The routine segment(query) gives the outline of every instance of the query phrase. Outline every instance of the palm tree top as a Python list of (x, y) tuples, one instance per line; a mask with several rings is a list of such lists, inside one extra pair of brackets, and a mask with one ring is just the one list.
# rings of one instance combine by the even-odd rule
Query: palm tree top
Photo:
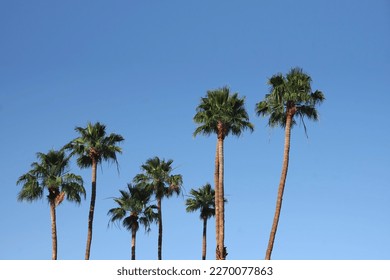
[[(18, 193), (18, 200), (21, 201), (25, 200), (29, 202), (39, 199), (43, 196), (44, 189), (50, 189), (53, 191), (48, 195), (48, 199), (54, 199), (53, 194), (57, 195), (60, 191), (64, 193), (69, 201), (73, 201), (77, 203), (81, 202), (81, 195), (85, 197), (85, 190), (83, 186), (83, 182), (82, 177), (69, 172), (69, 163), (70, 159), (63, 150), (57, 151), (52, 149), (47, 153), (37, 153), (38, 162), (34, 162), (30, 165), (32, 169), (18, 178), (16, 185), (23, 184), (22, 190)], [(54, 193), (53, 190), (57, 190)]]
[(200, 219), (207, 219), (215, 215), (215, 191), (208, 182), (207, 184), (203, 186), (197, 190), (191, 188), (190, 193), (191, 197), (186, 200), (186, 212), (194, 212), (200, 209)]
[(206, 97), (202, 97), (200, 103), (196, 109), (196, 113), (193, 119), (199, 125), (194, 132), (194, 136), (200, 134), (209, 135), (212, 133), (219, 134), (222, 125), (223, 128), (223, 137), (231, 133), (232, 135), (240, 136), (244, 129), (248, 129), (253, 132), (254, 126), (249, 121), (249, 117), (244, 107), (245, 97), (240, 98), (237, 93), (231, 94), (229, 88), (226, 86), (215, 90), (207, 91)]
[(168, 197), (172, 196), (175, 192), (178, 196), (181, 191), (181, 187), (183, 183), (182, 176), (178, 174), (172, 175), (171, 173), (173, 169), (171, 165), (174, 161), (171, 159), (166, 160), (161, 158), (157, 157), (150, 158), (143, 164), (141, 166), (142, 173), (136, 175), (133, 180), (136, 184), (144, 186), (145, 188), (149, 188), (153, 192), (154, 192), (157, 198)]
[(158, 158), (160, 157), (155, 156), (155, 157), (147, 159), (145, 163), (141, 165), (141, 169), (142, 169), (147, 173), (159, 175), (155, 177), (161, 177), (172, 171), (172, 169), (171, 165), (173, 162), (172, 158), (167, 160), (163, 159)]
[[(264, 100), (256, 104), (256, 113), (260, 116), (269, 116), (268, 125), (271, 127), (280, 126), (284, 128), (286, 124), (287, 113), (292, 113), (293, 117), (298, 116), (305, 126), (303, 118), (306, 117), (311, 120), (318, 121), (318, 113), (315, 107), (317, 104), (321, 104), (325, 99), (324, 94), (318, 90), (312, 92), (311, 83), (312, 82), (311, 77), (300, 68), (296, 67), (291, 69), (285, 76), (279, 73), (274, 75), (267, 81), (270, 86), (270, 92), (266, 94)], [(294, 117), (292, 121), (292, 127), (297, 123)]]
[[(138, 230), (138, 221), (144, 225), (146, 233), (150, 231), (150, 223), (156, 219), (157, 215), (154, 211), (157, 207), (154, 205), (148, 205), (151, 197), (151, 192), (137, 185), (128, 184), (127, 190), (119, 190), (121, 196), (114, 199), (118, 206), (118, 207), (110, 209), (107, 214), (111, 216), (109, 222), (112, 223), (123, 219), (122, 223), (124, 227), (128, 230), (132, 230), (133, 226), (136, 225), (136, 230)], [(126, 213), (131, 213), (127, 218)]]
[(72, 154), (76, 154), (80, 156), (77, 160), (78, 165), (82, 168), (92, 167), (92, 159), (96, 160), (98, 164), (104, 161), (113, 161), (118, 165), (116, 153), (122, 153), (122, 149), (117, 144), (125, 140), (121, 135), (113, 133), (107, 135), (105, 125), (97, 121), (94, 125), (89, 121), (86, 127), (76, 127), (75, 130), (80, 136), (72, 140), (71, 142), (64, 146), (64, 149), (72, 150)]

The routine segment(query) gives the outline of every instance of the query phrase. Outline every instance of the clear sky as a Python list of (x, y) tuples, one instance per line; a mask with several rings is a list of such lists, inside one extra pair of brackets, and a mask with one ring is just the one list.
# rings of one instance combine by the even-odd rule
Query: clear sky
[[(51, 236), (49, 207), (46, 199), (31, 203), (21, 203), (16, 200), (20, 187), (15, 185), (18, 177), (28, 171), (37, 153), (59, 148), (75, 137), (74, 127), (97, 121), (107, 124), (107, 130), (124, 136), (123, 154), (119, 156), (120, 174), (113, 164), (104, 164), (98, 169), (97, 196), (91, 259), (130, 259), (130, 232), (117, 226), (108, 227), (107, 211), (116, 205), (112, 200), (140, 170), (140, 166), (150, 157), (173, 159), (174, 172), (183, 174), (184, 195), (163, 201), (163, 259), (200, 259), (202, 226), (198, 213), (186, 213), (184, 203), (189, 190), (213, 181), (216, 135), (193, 137), (195, 108), (206, 91), (228, 85), (232, 91), (246, 97), (246, 108), (255, 127), (254, 133), (245, 132), (240, 138), (227, 137), (225, 147), (225, 192), (229, 202), (226, 206), (226, 244), (230, 259), (264, 259), (272, 221), (282, 161), (284, 134), (281, 128), (269, 129), (266, 119), (255, 116), (255, 105), (268, 92), (267, 79), (278, 72), (285, 73), (295, 66), (302, 67), (313, 79), (312, 88), (322, 90), (327, 100), (319, 107), (320, 121), (316, 123), (307, 122), (309, 138), (305, 136), (302, 125), (293, 128), (289, 169), (282, 211), (273, 254), (273, 259), (390, 259), (390, 135), (389, 131), (390, 29), (390, 3), (386, 0), (221, 1), (197, 0), (136, 1), (132, 0), (102, 1), (1, 0), (0, 5), (0, 171), (0, 259), (51, 259)], [(79, 206), (66, 201), (57, 208), (58, 259), (84, 259), (90, 191), (91, 169), (80, 170), (73, 161), (71, 172), (83, 175), (88, 198)], [(150, 233), (138, 232), (137, 259), (157, 259), (157, 228), (154, 224)], [(211, 218), (208, 230), (208, 258), (215, 258), (215, 222)]]

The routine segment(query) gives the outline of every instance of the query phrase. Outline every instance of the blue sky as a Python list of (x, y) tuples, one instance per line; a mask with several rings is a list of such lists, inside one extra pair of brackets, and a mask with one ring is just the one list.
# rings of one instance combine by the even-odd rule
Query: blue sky
[[(239, 138), (227, 137), (225, 147), (225, 191), (229, 202), (226, 206), (226, 244), (230, 259), (263, 259), (272, 222), (282, 159), (284, 136), (282, 129), (269, 129), (266, 120), (255, 116), (254, 106), (268, 93), (267, 79), (278, 72), (285, 73), (295, 66), (302, 67), (313, 79), (312, 87), (324, 92), (327, 100), (319, 107), (320, 121), (316, 123), (307, 122), (309, 138), (305, 136), (303, 126), (296, 126), (292, 133), (290, 164), (280, 222), (273, 253), (273, 259), (390, 259), (390, 192), (389, 175), (390, 137), (388, 120), (390, 61), (390, 4), (387, 0), (333, 1), (172, 1), (32, 1), (6, 0), (0, 2), (0, 117), (1, 137), (0, 184), (2, 191), (0, 198), (0, 259), (51, 259), (51, 236), (49, 206), (46, 200), (29, 203), (16, 202), (16, 196), (20, 189), (16, 184), (18, 177), (28, 171), (36, 153), (58, 148), (77, 136), (73, 127), (99, 121), (107, 125), (107, 131), (121, 134), (125, 138), (119, 158), (120, 174), (113, 164), (103, 164), (98, 173), (98, 188), (91, 259), (128, 259), (130, 255), (130, 233), (118, 227), (108, 227), (107, 211), (115, 205), (112, 200), (140, 170), (140, 165), (153, 156), (174, 160), (175, 172), (184, 175), (184, 195), (163, 201), (163, 259), (201, 259), (202, 224), (197, 213), (186, 213), (184, 202), (190, 189), (212, 182), (216, 136), (193, 138), (195, 108), (206, 91), (227, 85), (234, 92), (246, 97), (246, 107), (256, 131), (246, 132)], [(65, 201), (57, 210), (58, 259), (84, 259), (91, 171), (81, 170), (73, 163), (72, 172), (83, 176), (88, 194), (80, 206)], [(150, 234), (138, 233), (137, 259), (157, 259), (157, 227), (153, 226)], [(214, 220), (211, 219), (208, 232), (208, 258), (213, 258), (215, 245)]]

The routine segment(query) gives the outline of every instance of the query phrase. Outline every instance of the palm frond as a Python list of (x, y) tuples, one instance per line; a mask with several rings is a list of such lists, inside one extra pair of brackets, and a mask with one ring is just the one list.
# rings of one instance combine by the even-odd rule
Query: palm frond
[(21, 191), (18, 193), (17, 200), (19, 201), (23, 201), (25, 200), (29, 202), (42, 198), (43, 194), (43, 189), (40, 185), (36, 177), (30, 173), (23, 174), (25, 175), (20, 176), (18, 182), (17, 180), (17, 185), (22, 184), (23, 184)]

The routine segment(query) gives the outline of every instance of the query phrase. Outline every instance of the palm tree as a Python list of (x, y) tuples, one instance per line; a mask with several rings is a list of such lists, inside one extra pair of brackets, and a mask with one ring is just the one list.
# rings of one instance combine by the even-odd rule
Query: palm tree
[(93, 223), (96, 195), (97, 165), (104, 161), (113, 161), (118, 165), (116, 153), (121, 153), (122, 149), (117, 144), (123, 141), (124, 139), (121, 135), (112, 133), (109, 135), (106, 134), (106, 126), (98, 122), (94, 124), (88, 123), (86, 128), (76, 127), (75, 131), (81, 135), (63, 147), (72, 151), (72, 154), (78, 155), (77, 162), (80, 168), (87, 168), (92, 167), (92, 185), (91, 198), (88, 221), (88, 227), (86, 248), (85, 257), (87, 261), (90, 257), (90, 253), (92, 238)]
[(134, 177), (134, 183), (142, 185), (143, 187), (152, 191), (157, 201), (157, 207), (158, 215), (157, 219), (158, 227), (158, 260), (162, 260), (162, 236), (163, 232), (162, 209), (162, 199), (165, 197), (170, 198), (175, 192), (178, 196), (180, 194), (182, 185), (182, 175), (171, 175), (172, 169), (171, 165), (173, 162), (173, 160), (162, 160), (157, 157), (147, 159), (146, 163), (141, 166), (142, 173), (139, 174)]
[(47, 198), (49, 202), (50, 208), (52, 235), (52, 259), (57, 260), (57, 238), (56, 215), (56, 207), (65, 199), (79, 203), (81, 202), (81, 196), (85, 196), (85, 190), (83, 186), (83, 182), (82, 177), (69, 172), (69, 158), (65, 155), (64, 151), (60, 151), (50, 150), (47, 154), (41, 153), (37, 153), (37, 157), (39, 161), (31, 164), (31, 170), (18, 178), (17, 185), (22, 184), (22, 188), (18, 195), (18, 201), (26, 201), (31, 202), (42, 198), (45, 189), (48, 190)]
[[(157, 208), (155, 205), (149, 205), (151, 194), (147, 189), (137, 186), (133, 186), (130, 184), (128, 184), (128, 190), (120, 190), (121, 197), (117, 198), (114, 198), (114, 200), (118, 206), (109, 210), (107, 215), (111, 216), (110, 221), (111, 223), (122, 220), (123, 227), (130, 231), (132, 236), (131, 241), (131, 259), (134, 260), (136, 259), (136, 234), (139, 228), (140, 224), (144, 226), (146, 232), (150, 232), (150, 224), (157, 218), (157, 214), (153, 210)], [(130, 214), (126, 216), (128, 212)]]
[(210, 187), (212, 186), (208, 183), (197, 190), (191, 189), (190, 191), (191, 197), (186, 200), (186, 212), (192, 212), (200, 210), (200, 217), (203, 221), (203, 228), (202, 249), (202, 260), (206, 260), (206, 252), (207, 242), (206, 238), (207, 230), (207, 220), (215, 215), (215, 191)]
[(274, 75), (267, 82), (271, 86), (270, 93), (266, 94), (264, 100), (256, 104), (256, 113), (260, 116), (269, 116), (268, 125), (271, 127), (280, 126), (285, 129), (285, 135), (284, 152), (281, 176), (277, 196), (276, 208), (265, 259), (270, 260), (280, 216), (282, 204), (283, 194), (288, 170), (290, 143), (291, 129), (296, 123), (296, 117), (302, 121), (306, 133), (306, 126), (304, 122), (304, 117), (316, 121), (318, 120), (318, 113), (316, 109), (316, 105), (322, 103), (325, 98), (322, 92), (317, 90), (312, 93), (311, 84), (311, 77), (305, 73), (299, 68), (294, 68), (285, 76), (278, 74)]
[(239, 98), (238, 93), (230, 94), (229, 88), (224, 87), (216, 90), (208, 91), (207, 96), (202, 98), (200, 103), (196, 109), (196, 114), (194, 117), (194, 121), (199, 124), (194, 133), (194, 137), (199, 134), (209, 135), (214, 132), (217, 136), (217, 145), (215, 163), (215, 171), (214, 175), (215, 187), (216, 229), (216, 260), (225, 260), (227, 253), (224, 244), (224, 155), (224, 140), (230, 133), (239, 137), (243, 131), (247, 129), (253, 132), (254, 126), (249, 122), (249, 118), (244, 106), (245, 98)]

